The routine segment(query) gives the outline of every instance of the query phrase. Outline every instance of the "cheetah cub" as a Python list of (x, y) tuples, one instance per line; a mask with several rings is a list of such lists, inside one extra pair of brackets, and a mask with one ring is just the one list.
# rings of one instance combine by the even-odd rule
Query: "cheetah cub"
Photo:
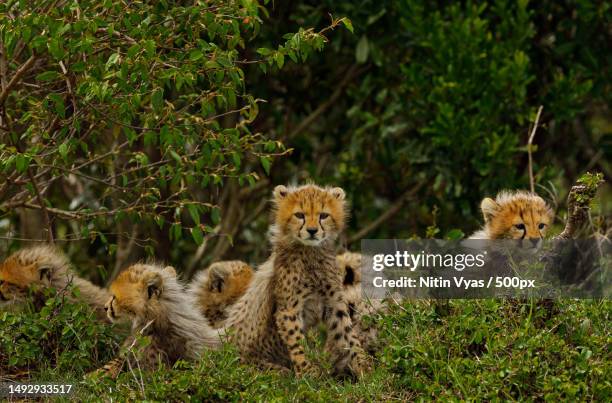
[(369, 299), (362, 294), (362, 254), (351, 252), (346, 252), (336, 257), (336, 264), (344, 273), (344, 280), (345, 294), (349, 307), (349, 313), (354, 324), (356, 334), (360, 341), (363, 348), (369, 352), (374, 353), (377, 347), (378, 333), (377, 329), (374, 325), (368, 324), (364, 321), (364, 315), (373, 316), (385, 309), (384, 303), (380, 300)]
[[(48, 245), (43, 245), (19, 250), (8, 257), (0, 266), (0, 307), (12, 305), (25, 304), (29, 289), (33, 290), (34, 299), (38, 299), (42, 294), (42, 289), (53, 288), (59, 292), (67, 287), (69, 283), (79, 290), (81, 300), (91, 306), (95, 311), (97, 316), (101, 319), (105, 318), (104, 304), (109, 297), (108, 291), (95, 285), (88, 281), (77, 276), (72, 270), (69, 260), (60, 250)], [(42, 301), (33, 301), (37, 304)]]
[(243, 261), (222, 261), (211, 264), (209, 267), (198, 274), (191, 283), (188, 291), (193, 297), (201, 311), (213, 328), (221, 328), (226, 319), (229, 308), (245, 293), (252, 279), (254, 272), (253, 268)]
[[(120, 273), (110, 286), (111, 296), (104, 307), (111, 322), (132, 321), (132, 334), (123, 345), (126, 349), (139, 348), (135, 340), (139, 334), (145, 337), (149, 343), (138, 351), (140, 367), (151, 369), (159, 362), (170, 366), (179, 359), (196, 360), (204, 348), (218, 348), (222, 343), (221, 335), (209, 326), (195, 306), (194, 302), (177, 280), (175, 270), (171, 267), (162, 267), (149, 264), (135, 264)], [(126, 357), (118, 357), (99, 370), (113, 377), (117, 376), (126, 361)]]
[[(373, 316), (384, 309), (384, 304), (379, 300), (368, 300), (362, 293), (362, 282), (361, 268), (362, 254), (351, 252), (345, 252), (336, 256), (336, 266), (343, 276), (343, 290), (349, 309), (349, 315), (353, 324), (355, 335), (359, 340), (363, 349), (370, 353), (376, 352), (378, 333), (376, 327), (365, 322), (364, 315), (368, 315)], [(312, 305), (305, 307), (304, 316), (305, 328), (310, 329), (326, 321), (325, 315), (329, 313), (325, 310), (321, 300), (318, 306)]]
[(269, 368), (292, 368), (298, 376), (317, 372), (314, 366), (306, 360), (304, 349), (304, 312), (321, 304), (327, 313), (324, 317), (328, 328), (326, 346), (332, 357), (336, 373), (360, 376), (367, 370), (367, 359), (355, 334), (343, 288), (344, 275), (336, 266), (334, 243), (346, 222), (345, 192), (340, 188), (324, 188), (314, 185), (295, 187), (276, 186), (273, 193), (274, 213), (274, 223), (271, 228), (272, 256), (257, 271), (247, 292), (231, 309), (227, 326), (231, 331), (230, 337), (241, 353), (243, 358)]
[(531, 242), (531, 246), (536, 247), (541, 243), (548, 227), (552, 223), (554, 216), (552, 210), (546, 202), (537, 194), (525, 191), (502, 191), (494, 199), (486, 198), (481, 201), (481, 208), (485, 223), (483, 228), (470, 236), (470, 239), (515, 239)]

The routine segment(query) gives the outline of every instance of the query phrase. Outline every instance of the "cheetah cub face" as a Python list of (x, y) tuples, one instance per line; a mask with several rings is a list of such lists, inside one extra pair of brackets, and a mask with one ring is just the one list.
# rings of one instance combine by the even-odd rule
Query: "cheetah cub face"
[(275, 216), (275, 224), (271, 230), (275, 239), (281, 241), (298, 242), (308, 246), (318, 246), (324, 242), (335, 240), (344, 227), (346, 214), (344, 207), (345, 192), (340, 188), (322, 188), (312, 185), (307, 185), (296, 188), (289, 188), (281, 185), (274, 188)]
[(480, 203), (485, 222), (485, 227), (489, 239), (512, 239), (519, 240), (528, 247), (538, 247), (545, 235), (547, 229), (553, 220), (553, 212), (546, 202), (539, 196), (533, 193), (522, 191), (509, 192), (504, 190), (494, 199), (486, 198)]
[(165, 279), (169, 277), (176, 277), (175, 269), (169, 266), (162, 269), (155, 266), (143, 264), (135, 264), (119, 274), (110, 287), (111, 297), (105, 305), (107, 316), (111, 322), (124, 322), (135, 321), (140, 318), (157, 317), (156, 313), (162, 308), (160, 302), (163, 292)]

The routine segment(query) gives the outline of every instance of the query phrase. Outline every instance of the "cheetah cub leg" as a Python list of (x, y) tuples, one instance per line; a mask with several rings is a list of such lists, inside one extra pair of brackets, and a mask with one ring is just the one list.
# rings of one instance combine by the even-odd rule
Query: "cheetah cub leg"
[(330, 291), (327, 295), (326, 301), (327, 311), (325, 318), (328, 331), (325, 349), (331, 354), (333, 364), (335, 373), (339, 375), (350, 373), (358, 378), (362, 377), (365, 373), (369, 371), (371, 366), (363, 349), (359, 340), (356, 336), (350, 316), (348, 303), (344, 299), (341, 292), (334, 292)]
[(284, 344), (286, 345), (290, 360), (297, 376), (309, 375), (318, 376), (319, 372), (318, 369), (306, 360), (304, 348), (305, 336), (303, 330), (304, 325), (301, 314), (304, 304), (304, 299), (302, 296), (292, 295), (282, 299), (278, 299), (278, 304), (275, 319), (279, 335)]

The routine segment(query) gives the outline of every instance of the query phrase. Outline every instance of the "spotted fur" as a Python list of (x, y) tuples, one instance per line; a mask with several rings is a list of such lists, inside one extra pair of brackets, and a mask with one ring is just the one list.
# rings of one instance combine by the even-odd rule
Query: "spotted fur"
[(534, 193), (523, 191), (501, 191), (495, 199), (486, 198), (481, 201), (481, 208), (484, 219), (484, 227), (469, 238), (474, 239), (516, 239), (531, 243), (531, 246), (538, 246), (552, 222), (554, 217), (552, 209), (541, 197)]
[(220, 328), (227, 318), (228, 310), (246, 291), (249, 286), (253, 276), (254, 272), (253, 268), (246, 263), (241, 261), (223, 261), (214, 263), (197, 275), (191, 283), (189, 287), (189, 292), (195, 300), (202, 313), (213, 328)]
[(361, 344), (355, 335), (347, 301), (343, 291), (344, 274), (337, 269), (334, 248), (335, 241), (345, 225), (346, 216), (344, 191), (339, 188), (322, 188), (315, 185), (306, 185), (295, 188), (277, 186), (274, 191), (274, 223), (271, 228), (272, 254), (269, 260), (260, 267), (245, 295), (232, 307), (226, 326), (232, 330), (231, 339), (237, 346), (243, 358), (267, 368), (292, 368), (298, 376), (319, 371), (304, 357), (304, 311), (321, 304), (326, 312), (327, 335), (326, 350), (330, 352), (336, 373), (360, 376), (365, 372), (368, 366)]
[(0, 306), (5, 306), (25, 303), (28, 295), (28, 288), (32, 293), (35, 299), (42, 295), (42, 289), (52, 288), (61, 293), (70, 283), (79, 290), (80, 299), (91, 306), (96, 312), (99, 318), (104, 319), (104, 304), (110, 295), (107, 290), (97, 286), (75, 274), (67, 257), (58, 249), (49, 245), (41, 245), (22, 249), (9, 256), (0, 266)]
[[(105, 306), (108, 317), (112, 322), (127, 321), (132, 322), (132, 334), (124, 344), (124, 349), (131, 353), (136, 347), (139, 367), (150, 369), (161, 363), (171, 365), (179, 359), (194, 360), (198, 359), (203, 349), (207, 348), (216, 349), (222, 344), (221, 334), (210, 327), (197, 308), (192, 298), (183, 288), (177, 279), (175, 270), (171, 267), (165, 267), (149, 264), (135, 264), (120, 273), (110, 286), (111, 296)], [(101, 370), (112, 376), (117, 376), (129, 356), (124, 355), (110, 362)], [(143, 347), (133, 341), (140, 334), (149, 342)]]

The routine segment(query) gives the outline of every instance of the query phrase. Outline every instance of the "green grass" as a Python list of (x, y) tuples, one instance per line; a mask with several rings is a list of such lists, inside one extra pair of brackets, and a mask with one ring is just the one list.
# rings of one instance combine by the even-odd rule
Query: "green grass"
[[(331, 378), (301, 379), (275, 372), (263, 372), (239, 362), (237, 353), (229, 346), (220, 351), (207, 352), (198, 363), (179, 362), (171, 369), (162, 368), (154, 372), (126, 371), (115, 380), (84, 376), (113, 354), (120, 340), (109, 332), (110, 327), (93, 322), (80, 322), (82, 329), (74, 332), (57, 320), (46, 321), (47, 327), (26, 328), (44, 317), (40, 312), (4, 313), (0, 317), (0, 372), (23, 381), (61, 381), (75, 384), (75, 392), (70, 399), (92, 401), (107, 400), (240, 401), (336, 401), (425, 400), (436, 398), (451, 400), (523, 400), (569, 401), (587, 400), (608, 401), (612, 398), (612, 378), (610, 316), (612, 306), (610, 301), (563, 300), (548, 303), (535, 301), (465, 300), (447, 302), (407, 301), (400, 306), (391, 306), (389, 313), (378, 319), (383, 348), (375, 359), (375, 370), (359, 382)], [(69, 321), (86, 314), (79, 305), (64, 304), (59, 312), (52, 310), (56, 318)], [(44, 335), (47, 341), (42, 351), (33, 337), (27, 337), (24, 333)], [(45, 358), (30, 359), (23, 355), (29, 348)], [(8, 363), (17, 352), (22, 357), (17, 367)], [(14, 325), (6, 325), (18, 317), (24, 325), (16, 329)], [(51, 340), (63, 337), (69, 349)]]

